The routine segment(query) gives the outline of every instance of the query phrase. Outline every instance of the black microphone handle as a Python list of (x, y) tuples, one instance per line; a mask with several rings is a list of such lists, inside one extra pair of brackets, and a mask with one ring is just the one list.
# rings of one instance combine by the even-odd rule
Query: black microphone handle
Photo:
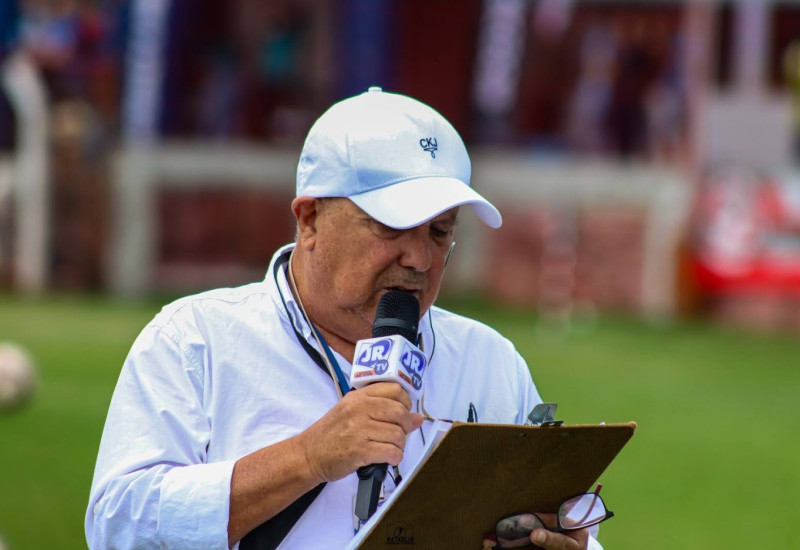
[[(417, 334), (417, 324), (419, 320), (419, 302), (413, 294), (397, 290), (391, 290), (382, 296), (377, 307), (376, 316), (373, 326), (372, 337), (400, 335), (414, 344)], [(355, 509), (355, 514), (362, 522), (366, 522), (376, 511), (381, 489), (388, 469), (388, 463), (364, 466), (357, 469), (357, 473), (359, 480)]]
[(382, 464), (374, 464), (361, 467), (356, 471), (359, 479), (355, 508), (355, 514), (362, 522), (366, 522), (376, 511), (381, 489), (388, 469), (388, 464), (384, 463)]

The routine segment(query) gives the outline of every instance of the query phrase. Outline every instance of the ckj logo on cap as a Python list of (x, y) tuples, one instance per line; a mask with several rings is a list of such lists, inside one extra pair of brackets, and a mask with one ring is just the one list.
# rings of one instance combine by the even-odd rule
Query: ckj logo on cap
[(435, 152), (438, 151), (438, 145), (436, 137), (429, 137), (427, 138), (423, 138), (418, 141), (423, 150), (430, 153), (433, 159), (436, 157)]

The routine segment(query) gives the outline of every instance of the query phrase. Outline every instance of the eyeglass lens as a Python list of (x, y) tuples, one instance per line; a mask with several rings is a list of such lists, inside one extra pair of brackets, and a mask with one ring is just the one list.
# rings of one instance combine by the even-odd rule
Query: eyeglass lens
[[(607, 510), (603, 501), (599, 495), (602, 485), (598, 483), (595, 491), (574, 497), (563, 502), (558, 509), (558, 528), (550, 530), (560, 531), (585, 528), (601, 522), (613, 516), (613, 513)], [(530, 543), (529, 535), (532, 531), (539, 528), (548, 528), (536, 514), (519, 514), (501, 519), (497, 524), (495, 533), (497, 548), (507, 549), (527, 547)]]
[(601, 498), (595, 493), (588, 493), (563, 502), (559, 509), (559, 521), (562, 528), (567, 529), (577, 529), (590, 526), (603, 520), (606, 515), (606, 508)]

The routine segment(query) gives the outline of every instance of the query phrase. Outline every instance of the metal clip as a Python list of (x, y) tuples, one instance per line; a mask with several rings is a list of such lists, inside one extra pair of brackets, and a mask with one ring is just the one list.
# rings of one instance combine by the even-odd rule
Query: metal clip
[(557, 403), (542, 403), (535, 406), (528, 416), (525, 425), (536, 426), (558, 426), (564, 423), (562, 420), (555, 420), (554, 415), (557, 407)]

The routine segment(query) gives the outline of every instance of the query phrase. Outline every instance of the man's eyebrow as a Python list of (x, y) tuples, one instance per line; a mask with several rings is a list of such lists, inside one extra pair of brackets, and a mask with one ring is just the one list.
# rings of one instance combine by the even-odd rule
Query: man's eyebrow
[(365, 212), (360, 210), (348, 213), (348, 215), (360, 221), (364, 221), (371, 222), (380, 223), (380, 222)]
[(458, 224), (459, 220), (459, 218), (457, 214), (451, 218), (449, 217), (443, 218), (438, 220), (436, 219), (432, 220), (431, 223), (444, 224), (448, 224), (454, 226)]

